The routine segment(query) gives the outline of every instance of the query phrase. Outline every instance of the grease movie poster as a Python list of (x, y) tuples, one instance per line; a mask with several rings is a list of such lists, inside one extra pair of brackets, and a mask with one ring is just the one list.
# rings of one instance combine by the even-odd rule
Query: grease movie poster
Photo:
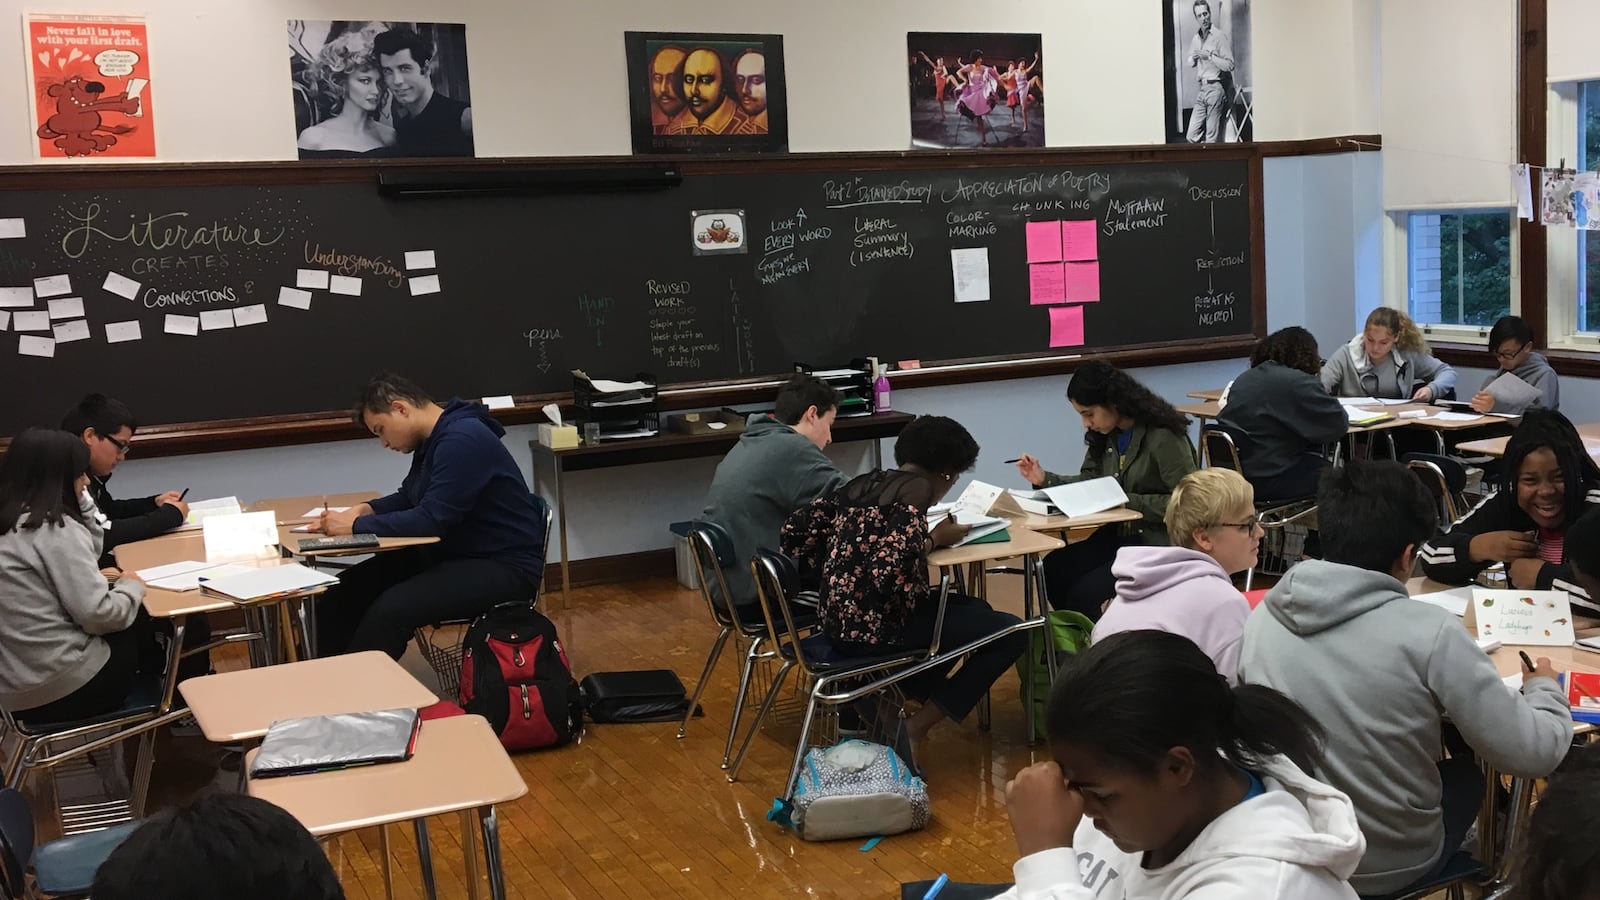
[(92, 159), (147, 158), (156, 156), (146, 24), (140, 17), (39, 15), (24, 16), (33, 116), (30, 123), (35, 132), (37, 154), (42, 159)]

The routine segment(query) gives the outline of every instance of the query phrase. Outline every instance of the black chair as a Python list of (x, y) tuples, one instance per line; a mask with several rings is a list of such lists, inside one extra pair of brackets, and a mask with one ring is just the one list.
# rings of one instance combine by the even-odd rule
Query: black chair
[(1441, 526), (1447, 529), (1467, 511), (1468, 507), (1465, 495), (1467, 482), (1466, 467), (1460, 461), (1448, 456), (1433, 454), (1412, 453), (1404, 455), (1403, 462), (1422, 482), (1439, 504)]
[(812, 682), (791, 768), (781, 796), (787, 801), (791, 795), (807, 748), (813, 719), (819, 704), (835, 705), (855, 698), (857, 691), (835, 696), (827, 690), (842, 681), (907, 666), (930, 658), (926, 649), (899, 651), (875, 657), (846, 657), (835, 653), (828, 638), (820, 632), (804, 637), (788, 600), (799, 592), (799, 577), (794, 561), (785, 555), (771, 550), (759, 549), (750, 564), (771, 640), (776, 643), (783, 662), (773, 680), (728, 771), (728, 781), (733, 781), (755, 735), (759, 730), (789, 672), (797, 665)]
[[(1308, 520), (1315, 522), (1316, 506), (1315, 497), (1298, 499), (1258, 502), (1255, 506), (1263, 530), (1269, 533), (1276, 531), (1281, 533), (1286, 527)], [(1228, 468), (1243, 474), (1239, 448), (1240, 440), (1229, 430), (1219, 427), (1203, 428), (1200, 435), (1202, 467)], [(1256, 569), (1261, 567), (1259, 562), (1247, 571), (1244, 591), (1250, 591)], [(1263, 540), (1263, 550), (1267, 542)]]
[[(414, 630), (414, 644), (435, 673), (442, 693), (449, 699), (459, 699), (464, 640), (467, 628), (476, 617), (446, 619)], [(538, 549), (541, 561), (547, 560), (550, 537), (555, 526), (553, 509), (540, 494), (532, 493), (537, 512), (542, 512), (544, 523), (543, 542)], [(526, 601), (529, 606), (536, 606), (541, 595), (543, 579), (535, 586), (531, 597)]]
[(1482, 863), (1466, 851), (1458, 851), (1452, 856), (1439, 876), (1425, 883), (1414, 886), (1400, 893), (1384, 895), (1364, 895), (1361, 900), (1422, 900), (1442, 891), (1448, 900), (1464, 900), (1466, 885), (1479, 885), (1488, 878), (1488, 872)]
[(32, 811), (26, 797), (13, 788), (0, 789), (0, 889), (6, 900), (21, 900), (43, 896), (59, 898), (88, 898), (95, 874), (104, 860), (144, 822), (132, 821), (94, 832), (68, 836), (36, 848)]
[[(767, 618), (758, 607), (740, 607), (734, 603), (724, 575), (726, 570), (738, 564), (732, 538), (719, 524), (705, 520), (692, 523), (688, 539), (702, 596), (719, 632), (711, 648), (677, 734), (680, 739), (685, 737), (687, 725), (697, 706), (716, 663), (730, 638), (736, 634), (745, 642), (745, 653), (733, 709), (728, 728), (721, 768), (728, 769), (733, 744), (758, 661), (773, 658), (777, 642), (771, 638)], [(814, 610), (801, 612), (792, 611), (798, 628), (808, 630), (815, 624)]]

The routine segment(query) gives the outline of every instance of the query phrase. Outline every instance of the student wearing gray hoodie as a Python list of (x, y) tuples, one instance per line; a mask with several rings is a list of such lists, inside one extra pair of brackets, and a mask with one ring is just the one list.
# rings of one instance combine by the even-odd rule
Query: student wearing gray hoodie
[(0, 705), (27, 722), (69, 721), (110, 712), (122, 705), (138, 673), (159, 672), (161, 658), (148, 617), (141, 614), (145, 585), (137, 576), (126, 573), (110, 584), (98, 565), (107, 524), (87, 492), (89, 451), (74, 435), (59, 430), (33, 428), (14, 437), (0, 467), (0, 643)]
[(1572, 723), (1567, 699), (1547, 658), (1525, 674), (1520, 694), (1506, 690), (1495, 667), (1458, 618), (1441, 609), (1408, 599), (1405, 584), (1417, 548), (1437, 527), (1435, 505), (1420, 483), (1398, 462), (1352, 463), (1326, 475), (1318, 500), (1324, 560), (1305, 560), (1290, 570), (1246, 621), (1240, 664), (1241, 681), (1275, 687), (1306, 708), (1329, 735), (1321, 777), (1352, 799), (1368, 848), (1350, 883), (1361, 894), (1393, 893), (1437, 875), (1464, 838), (1482, 800), (1485, 785), (1477, 762), (1464, 752), (1439, 760), (1446, 716), (1471, 750), (1499, 771), (1522, 777), (1543, 777), (1555, 769), (1571, 745)]
[(1409, 400), (1420, 403), (1453, 398), (1457, 375), (1450, 366), (1432, 356), (1420, 331), (1405, 313), (1386, 307), (1378, 307), (1368, 316), (1363, 331), (1330, 355), (1321, 369), (1321, 382), (1327, 391), (1337, 397), (1366, 397)]
[(703, 518), (724, 528), (732, 539), (737, 564), (722, 572), (735, 606), (754, 621), (761, 621), (754, 582), (748, 564), (758, 548), (777, 548), (780, 530), (790, 513), (843, 484), (845, 479), (823, 451), (831, 442), (831, 427), (836, 417), (839, 395), (832, 387), (812, 375), (796, 374), (779, 389), (774, 412), (750, 415), (743, 436), (717, 467), (707, 498)]
[[(1520, 414), (1532, 405), (1551, 410), (1559, 410), (1559, 378), (1544, 356), (1533, 350), (1533, 334), (1526, 322), (1517, 316), (1505, 316), (1496, 321), (1489, 335), (1488, 348), (1497, 363), (1497, 369), (1486, 378), (1479, 390), (1471, 399), (1470, 404), (1476, 412)], [(1507, 372), (1540, 391), (1540, 397), (1530, 404), (1510, 405), (1499, 401), (1487, 391), (1488, 386)]]

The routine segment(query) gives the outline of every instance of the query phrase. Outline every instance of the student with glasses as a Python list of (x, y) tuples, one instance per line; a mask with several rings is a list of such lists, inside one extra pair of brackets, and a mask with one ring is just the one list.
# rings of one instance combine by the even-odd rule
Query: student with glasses
[(1164, 520), (1174, 546), (1125, 546), (1119, 551), (1111, 569), (1116, 579), (1116, 594), (1092, 633), (1094, 642), (1119, 632), (1149, 629), (1171, 632), (1191, 639), (1214, 663), (1218, 672), (1231, 681), (1236, 679), (1240, 644), (1249, 607), (1230, 575), (1255, 566), (1263, 531), (1255, 512), (1252, 486), (1238, 473), (1230, 469), (1212, 468), (1190, 473), (1179, 482), (1167, 506)]
[(108, 482), (114, 470), (128, 454), (131, 440), (138, 424), (128, 407), (118, 401), (97, 393), (84, 397), (62, 420), (61, 429), (79, 437), (89, 451), (89, 492), (101, 514), (111, 522), (105, 533), (101, 566), (114, 566), (113, 549), (118, 545), (151, 538), (180, 527), (187, 517), (188, 508), (178, 491), (169, 491), (154, 496), (121, 500), (113, 499), (108, 488)]
[[(1526, 322), (1517, 316), (1505, 316), (1497, 320), (1490, 333), (1488, 347), (1499, 367), (1485, 379), (1481, 388), (1471, 399), (1470, 405), (1476, 412), (1520, 414), (1531, 406), (1552, 410), (1559, 409), (1559, 377), (1543, 355), (1533, 350), (1533, 334)], [(1510, 373), (1541, 392), (1541, 397), (1530, 404), (1514, 405), (1499, 401), (1487, 391), (1488, 386), (1506, 373)]]

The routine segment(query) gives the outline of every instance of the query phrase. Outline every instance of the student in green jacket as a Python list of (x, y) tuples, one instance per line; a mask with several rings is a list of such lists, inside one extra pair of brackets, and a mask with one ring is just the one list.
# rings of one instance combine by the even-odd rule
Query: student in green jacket
[(1115, 594), (1115, 580), (1110, 569), (1120, 547), (1131, 545), (1164, 545), (1169, 543), (1163, 520), (1171, 494), (1180, 480), (1196, 468), (1195, 452), (1188, 435), (1188, 419), (1127, 374), (1106, 362), (1095, 360), (1077, 370), (1068, 385), (1067, 398), (1082, 419), (1087, 449), (1079, 475), (1066, 477), (1044, 470), (1037, 458), (1024, 453), (1017, 462), (1018, 472), (1036, 488), (1107, 476), (1115, 477), (1129, 498), (1128, 507), (1142, 514), (1141, 520), (1126, 527), (1102, 527), (1089, 538), (1048, 554), (1043, 562), (1049, 599), (1054, 608), (1074, 610), (1098, 621), (1104, 603)]

